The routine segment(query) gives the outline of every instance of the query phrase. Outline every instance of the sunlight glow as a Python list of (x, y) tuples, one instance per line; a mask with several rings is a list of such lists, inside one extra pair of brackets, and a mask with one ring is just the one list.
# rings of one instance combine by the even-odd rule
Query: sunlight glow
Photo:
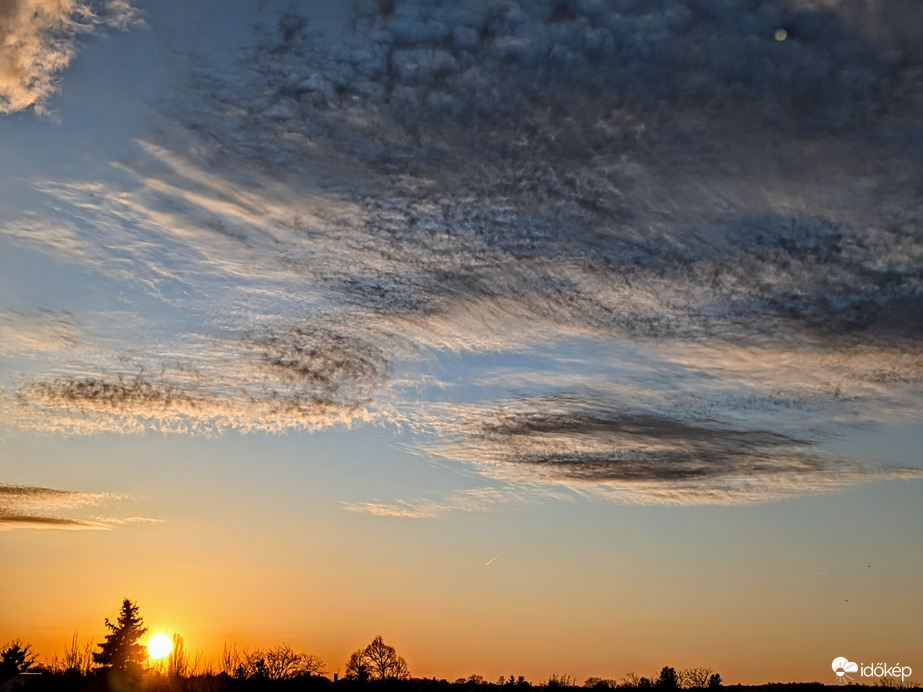
[(173, 646), (171, 638), (165, 634), (159, 633), (151, 636), (147, 644), (148, 654), (151, 659), (157, 659), (165, 657), (171, 653)]

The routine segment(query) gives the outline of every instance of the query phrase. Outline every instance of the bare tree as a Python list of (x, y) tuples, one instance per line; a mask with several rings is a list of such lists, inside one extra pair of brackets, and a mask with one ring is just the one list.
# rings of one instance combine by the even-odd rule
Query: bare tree
[(293, 650), (291, 646), (286, 644), (282, 644), (278, 646), (267, 650), (265, 656), (267, 672), (267, 678), (275, 680), (295, 677), (298, 673), (298, 669), (301, 662), (301, 655)]
[(324, 662), (320, 657), (303, 652), (297, 652), (289, 645), (283, 643), (265, 651), (266, 675), (270, 680), (287, 679), (305, 675), (324, 675), (326, 671)]
[(638, 687), (640, 683), (641, 677), (634, 672), (628, 672), (622, 678), (619, 683), (619, 686), (624, 687)]
[(265, 653), (258, 647), (252, 650), (245, 648), (241, 651), (241, 663), (238, 668), (237, 677), (241, 678), (260, 677), (268, 677)]
[(61, 673), (72, 672), (82, 675), (88, 675), (93, 667), (93, 651), (96, 645), (92, 639), (83, 644), (79, 643), (79, 634), (75, 631), (69, 644), (65, 644), (63, 654), (60, 658), (55, 654), (49, 665), (50, 670)]
[(678, 672), (678, 678), (680, 686), (686, 688), (697, 688), (706, 687), (709, 679), (713, 669), (700, 667), (682, 670)]
[(215, 675), (215, 668), (211, 662), (202, 651), (197, 650), (192, 660), (188, 665), (187, 673), (187, 677), (206, 676), (211, 676)]
[(575, 677), (565, 674), (558, 674), (552, 673), (544, 685), (547, 687), (574, 687), (576, 683)]
[(167, 673), (172, 677), (186, 677), (188, 674), (189, 664), (185, 650), (183, 637), (177, 633), (172, 634), (172, 648), (168, 658)]
[(260, 648), (249, 649), (245, 648), (238, 650), (235, 645), (229, 646), (225, 644), (221, 660), (221, 670), (231, 676), (243, 679), (254, 677), (263, 677), (270, 680), (288, 679), (305, 675), (313, 675), (318, 676), (326, 674), (326, 665), (320, 657), (309, 653), (295, 651), (289, 644), (282, 644), (265, 650)]
[(368, 665), (364, 660), (364, 650), (360, 649), (352, 653), (346, 663), (345, 678), (351, 680), (356, 680), (362, 682), (368, 681), (370, 677)]
[(236, 644), (228, 645), (226, 641), (223, 646), (222, 655), (220, 661), (220, 672), (233, 676), (238, 668), (240, 662), (240, 658), (236, 648)]
[(365, 649), (353, 652), (347, 662), (346, 667), (346, 677), (351, 679), (364, 680), (373, 679), (377, 680), (400, 679), (408, 679), (410, 675), (406, 660), (397, 654), (395, 648), (385, 643), (379, 634)]

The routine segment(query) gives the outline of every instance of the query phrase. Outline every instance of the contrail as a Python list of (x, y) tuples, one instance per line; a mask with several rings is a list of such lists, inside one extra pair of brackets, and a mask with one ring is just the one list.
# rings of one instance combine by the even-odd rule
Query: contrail
[(495, 556), (485, 563), (484, 567), (489, 566), (489, 565), (503, 555), (502, 554), (502, 553)]

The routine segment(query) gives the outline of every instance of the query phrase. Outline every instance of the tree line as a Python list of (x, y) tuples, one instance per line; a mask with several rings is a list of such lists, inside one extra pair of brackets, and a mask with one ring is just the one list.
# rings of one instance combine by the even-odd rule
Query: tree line
[[(353, 652), (346, 660), (343, 678), (336, 672), (330, 681), (326, 663), (316, 655), (296, 650), (286, 644), (265, 648), (241, 648), (225, 645), (217, 666), (209, 662), (200, 654), (188, 655), (181, 634), (172, 635), (172, 650), (161, 659), (152, 662), (141, 640), (147, 631), (137, 603), (124, 598), (115, 621), (105, 618), (106, 633), (103, 642), (81, 644), (76, 633), (60, 658), (56, 655), (49, 663), (40, 663), (31, 646), (20, 640), (11, 641), (0, 650), (0, 687), (14, 689), (7, 681), (32, 686), (41, 682), (49, 689), (56, 689), (50, 682), (57, 678), (97, 683), (86, 689), (122, 692), (145, 689), (155, 692), (168, 692), (179, 689), (183, 692), (226, 692), (235, 686), (275, 683), (282, 681), (312, 681), (317, 686), (339, 682), (348, 686), (375, 683), (413, 683), (439, 686), (481, 686), (571, 688), (579, 686), (571, 676), (554, 674), (542, 682), (533, 684), (521, 676), (502, 676), (493, 684), (477, 674), (450, 682), (446, 680), (413, 680), (406, 660), (379, 635), (366, 646)], [(643, 677), (630, 673), (619, 681), (602, 678), (588, 678), (582, 686), (601, 692), (607, 689), (656, 688), (663, 690), (686, 688), (716, 688), (721, 686), (721, 676), (707, 668), (679, 670), (665, 666), (657, 677)], [(180, 681), (218, 684), (177, 685)]]

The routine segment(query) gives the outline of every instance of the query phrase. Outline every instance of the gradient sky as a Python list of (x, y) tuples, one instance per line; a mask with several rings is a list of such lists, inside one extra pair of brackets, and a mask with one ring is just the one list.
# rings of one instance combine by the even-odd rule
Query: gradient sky
[(593, 676), (652, 675), (663, 666), (715, 668), (727, 682), (832, 681), (831, 659), (909, 664), (923, 680), (923, 142), (923, 6), (912, 0), (477, 1), (221, 2), (7, 0), (0, 10), (0, 642), (20, 636), (49, 657), (74, 633), (99, 640), (124, 596), (136, 599), (151, 630), (182, 633), (188, 649), (216, 657), (225, 641), (248, 646), (288, 643), (324, 657), (331, 672), (380, 632), (420, 676)]

